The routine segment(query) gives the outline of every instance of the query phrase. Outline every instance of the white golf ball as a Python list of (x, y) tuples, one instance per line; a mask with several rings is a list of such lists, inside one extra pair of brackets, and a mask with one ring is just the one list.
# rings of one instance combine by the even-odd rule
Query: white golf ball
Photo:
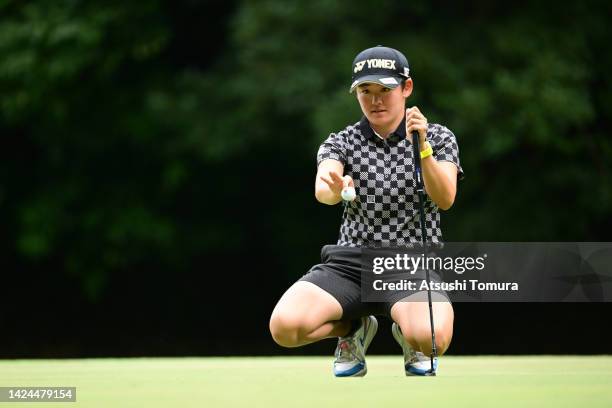
[(356, 197), (356, 192), (354, 187), (346, 187), (342, 189), (341, 195), (342, 199), (346, 201), (353, 201)]

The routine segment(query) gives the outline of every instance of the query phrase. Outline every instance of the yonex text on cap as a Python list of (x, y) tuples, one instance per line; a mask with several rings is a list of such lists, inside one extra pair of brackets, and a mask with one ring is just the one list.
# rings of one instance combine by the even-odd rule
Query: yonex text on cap
[(407, 59), (402, 53), (394, 49), (382, 46), (377, 46), (365, 50), (359, 53), (353, 61), (352, 80), (350, 92), (353, 92), (356, 87), (364, 83), (375, 83), (390, 88), (394, 88), (398, 86), (403, 79), (409, 78), (409, 68)]

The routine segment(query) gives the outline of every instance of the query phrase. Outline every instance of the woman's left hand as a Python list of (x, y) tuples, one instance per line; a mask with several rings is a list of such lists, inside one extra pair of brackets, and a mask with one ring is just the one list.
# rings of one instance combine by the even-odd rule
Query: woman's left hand
[(412, 142), (412, 132), (417, 131), (419, 134), (419, 144), (422, 148), (426, 140), (428, 125), (427, 119), (420, 111), (415, 105), (413, 107), (406, 109), (406, 132), (407, 138), (411, 144)]

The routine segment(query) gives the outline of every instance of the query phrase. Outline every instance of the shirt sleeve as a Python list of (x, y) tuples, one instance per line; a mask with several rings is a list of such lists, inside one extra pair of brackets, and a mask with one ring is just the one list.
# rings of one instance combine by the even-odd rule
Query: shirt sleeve
[(432, 125), (428, 132), (428, 139), (432, 146), (434, 158), (438, 161), (446, 161), (454, 163), (458, 169), (458, 179), (460, 180), (464, 178), (464, 172), (460, 164), (459, 153), (459, 149), (455, 135), (446, 127), (439, 125)]
[(317, 166), (324, 160), (331, 159), (339, 161), (345, 166), (347, 162), (346, 157), (347, 157), (346, 150), (346, 141), (344, 136), (342, 132), (338, 133), (331, 133), (327, 139), (320, 145), (317, 155)]

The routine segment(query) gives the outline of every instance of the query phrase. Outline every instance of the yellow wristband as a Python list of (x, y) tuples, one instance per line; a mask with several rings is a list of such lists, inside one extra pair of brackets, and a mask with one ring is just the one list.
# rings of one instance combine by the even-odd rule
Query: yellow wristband
[(428, 142), (426, 142), (427, 148), (421, 151), (420, 150), (420, 155), (421, 159), (423, 159), (432, 155), (433, 154), (433, 150), (431, 146)]

